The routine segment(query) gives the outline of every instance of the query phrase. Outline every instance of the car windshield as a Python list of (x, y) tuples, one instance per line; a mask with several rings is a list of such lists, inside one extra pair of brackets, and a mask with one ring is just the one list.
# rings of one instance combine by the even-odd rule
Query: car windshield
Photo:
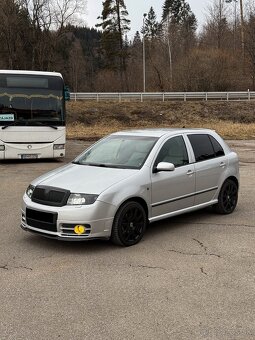
[(13, 125), (63, 125), (64, 120), (63, 103), (63, 81), (61, 77), (51, 76), (12, 75), (6, 74), (0, 74), (0, 125), (7, 127)]
[(79, 157), (73, 162), (76, 164), (106, 167), (129, 169), (140, 169), (144, 163), (148, 156), (151, 150), (158, 139), (153, 137), (130, 136), (120, 135), (112, 135), (100, 141), (86, 151)]

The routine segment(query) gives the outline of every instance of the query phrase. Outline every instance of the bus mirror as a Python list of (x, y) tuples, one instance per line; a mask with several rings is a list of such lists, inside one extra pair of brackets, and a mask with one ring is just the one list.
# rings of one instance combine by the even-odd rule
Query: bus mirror
[(65, 101), (69, 101), (70, 99), (70, 91), (68, 86), (65, 86), (64, 89), (64, 97)]

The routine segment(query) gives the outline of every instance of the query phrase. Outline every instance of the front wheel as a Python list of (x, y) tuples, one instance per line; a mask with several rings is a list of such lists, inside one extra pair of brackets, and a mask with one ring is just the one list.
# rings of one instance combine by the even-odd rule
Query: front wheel
[(218, 203), (214, 206), (217, 213), (224, 214), (229, 214), (233, 212), (237, 204), (238, 198), (238, 187), (236, 183), (232, 180), (231, 179), (227, 179), (223, 184), (220, 191), (218, 198)]
[(139, 242), (142, 238), (145, 232), (147, 223), (147, 217), (145, 211), (143, 207), (140, 203), (133, 201), (128, 201), (121, 206), (117, 212), (114, 219), (112, 230), (111, 239), (113, 243), (118, 245), (125, 246), (131, 246)]

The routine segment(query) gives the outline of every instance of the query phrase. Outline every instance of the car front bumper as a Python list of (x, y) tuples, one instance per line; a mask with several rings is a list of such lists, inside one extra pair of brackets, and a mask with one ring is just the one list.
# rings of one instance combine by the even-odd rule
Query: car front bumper
[[(31, 201), (25, 193), (23, 200), (23, 205), (21, 211), (21, 229), (32, 232), (49, 238), (53, 238), (61, 240), (80, 241), (94, 239), (110, 239), (111, 233), (112, 225), (116, 209), (113, 205), (98, 201), (91, 205), (77, 206), (65, 206), (61, 207), (49, 206), (38, 204)], [(75, 228), (78, 224), (84, 227), (84, 232), (76, 234)]]

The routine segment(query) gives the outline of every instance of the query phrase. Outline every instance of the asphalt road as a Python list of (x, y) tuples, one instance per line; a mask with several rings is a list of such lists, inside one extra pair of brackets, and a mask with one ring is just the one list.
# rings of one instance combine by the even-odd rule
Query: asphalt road
[[(255, 193), (255, 141), (237, 142), (229, 142), (240, 156), (241, 187), (238, 207), (232, 215), (224, 216), (216, 215), (209, 211), (202, 211), (170, 219), (152, 224), (143, 239), (138, 245), (128, 248), (121, 248), (104, 241), (97, 241), (82, 243), (61, 242), (40, 237), (21, 230), (20, 225), (20, 208), (23, 192), (32, 179), (49, 170), (61, 166), (63, 162), (50, 161), (24, 162), (18, 161), (0, 162), (0, 228), (1, 232), (0, 245), (0, 340), (91, 339), (151, 339), (198, 340), (202, 339), (237, 340), (255, 339), (255, 209), (254, 201)], [(84, 142), (69, 141), (67, 145), (68, 151), (66, 161), (73, 159), (85, 146)]]

